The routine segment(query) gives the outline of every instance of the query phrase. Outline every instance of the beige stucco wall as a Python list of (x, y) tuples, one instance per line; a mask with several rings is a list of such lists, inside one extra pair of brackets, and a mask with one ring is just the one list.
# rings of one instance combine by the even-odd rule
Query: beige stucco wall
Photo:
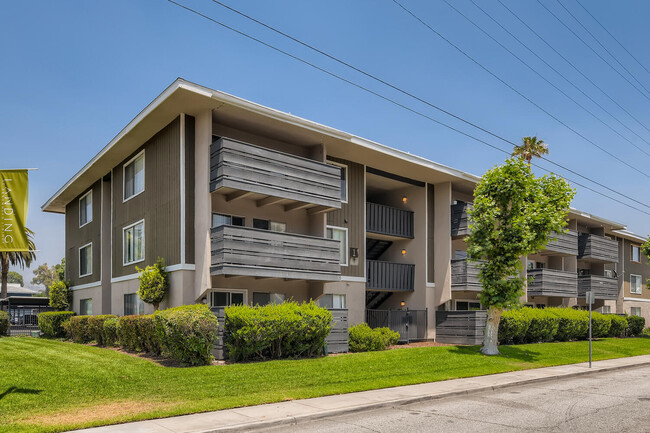
[(72, 291), (72, 306), (71, 310), (75, 312), (76, 314), (80, 314), (80, 300), (85, 299), (92, 299), (92, 314), (102, 314), (102, 294), (101, 285), (97, 285), (97, 286), (89, 288), (83, 289), (76, 289)]
[(323, 294), (339, 294), (346, 295), (346, 306), (348, 310), (348, 318), (350, 326), (360, 323), (365, 322), (365, 283), (360, 282), (340, 281), (342, 282), (325, 283), (323, 287)]
[(627, 301), (627, 300), (623, 302), (623, 312), (631, 315), (631, 307), (641, 307), (641, 316), (645, 318), (646, 322), (646, 327), (650, 326), (650, 302), (634, 301)]

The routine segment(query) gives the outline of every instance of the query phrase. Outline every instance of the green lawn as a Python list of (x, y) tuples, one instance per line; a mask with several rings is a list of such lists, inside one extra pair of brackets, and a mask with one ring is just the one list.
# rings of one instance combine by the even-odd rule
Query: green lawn
[[(107, 349), (50, 340), (14, 337), (0, 339), (0, 432), (51, 432), (114, 423), (319, 396), (548, 366), (584, 362), (588, 352), (588, 342), (555, 343), (501, 347), (502, 357), (487, 357), (480, 354), (477, 347), (435, 347), (400, 349), (382, 352), (342, 355), (316, 359), (186, 368), (163, 367), (148, 361)], [(594, 343), (594, 360), (650, 354), (650, 339), (636, 338), (632, 339), (605, 339)]]

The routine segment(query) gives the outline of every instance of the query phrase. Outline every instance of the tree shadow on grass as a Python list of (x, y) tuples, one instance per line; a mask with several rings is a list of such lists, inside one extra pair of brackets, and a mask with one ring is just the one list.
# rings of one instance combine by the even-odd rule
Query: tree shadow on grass
[(10, 394), (20, 393), (23, 394), (39, 394), (44, 390), (35, 389), (21, 388), (14, 386), (10, 386), (12, 387), (7, 388), (4, 392), (0, 393), (0, 400), (3, 400), (2, 399)]
[[(501, 358), (515, 360), (522, 362), (532, 363), (538, 361), (540, 353), (532, 350), (529, 348), (521, 348), (514, 346), (499, 346), (500, 355), (492, 356), (496, 359)], [(487, 355), (483, 355), (480, 351), (480, 346), (455, 346), (451, 348), (450, 352), (459, 355), (471, 355), (483, 357), (488, 357)]]

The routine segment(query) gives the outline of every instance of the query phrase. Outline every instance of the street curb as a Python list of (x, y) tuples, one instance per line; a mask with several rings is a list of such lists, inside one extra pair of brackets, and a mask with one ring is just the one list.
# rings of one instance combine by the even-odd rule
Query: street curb
[[(197, 433), (214, 433), (243, 432), (287, 425), (292, 425), (330, 417), (346, 415), (389, 407), (398, 406), (459, 396), (470, 395), (529, 384), (550, 382), (562, 379), (586, 376), (626, 369), (640, 368), (650, 365), (650, 360), (636, 364), (606, 367), (602, 367), (592, 370), (581, 371), (546, 377), (525, 379), (514, 382), (475, 388), (469, 390), (453, 391), (439, 394), (408, 397), (387, 401), (370, 403), (359, 406), (322, 411), (316, 414), (301, 415), (274, 420), (262, 421), (257, 421), (224, 427), (204, 430)], [(299, 403), (300, 399), (293, 402)], [(472, 379), (468, 377), (463, 379)]]

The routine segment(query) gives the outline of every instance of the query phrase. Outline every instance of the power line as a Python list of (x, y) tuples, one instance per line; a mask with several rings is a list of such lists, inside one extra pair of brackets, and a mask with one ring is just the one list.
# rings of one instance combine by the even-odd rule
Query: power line
[[(510, 54), (522, 64), (559, 92), (575, 104), (612, 131), (647, 156), (650, 156), (650, 153), (643, 149), (623, 135), (606, 122), (591, 111), (553, 83), (511, 50), (499, 41), (466, 15), (454, 6), (447, 0), (443, 0), (449, 7), (460, 15), (484, 34)], [(550, 67), (570, 84), (574, 85), (555, 69)], [(482, 9), (471, 0), (470, 1), (485, 13)], [(551, 67), (545, 61), (544, 63)]]
[[(184, 5), (172, 0), (166, 0), (177, 6), (212, 22), (222, 27), (247, 38), (295, 60), (364, 91), (380, 98), (390, 103), (447, 128), (509, 156), (511, 153), (488, 142), (435, 119), (428, 115), (398, 102), (381, 94), (327, 70), (299, 57), (248, 34)], [(591, 179), (585, 176), (579, 174), (552, 161), (542, 158), (548, 162), (564, 169), (585, 179), (620, 196), (637, 203), (650, 209), (650, 206)], [(587, 186), (571, 179), (566, 179), (581, 187), (635, 210), (650, 216), (650, 212), (640, 209), (621, 200)], [(534, 163), (534, 165), (549, 173), (553, 173), (551, 171)], [(502, 138), (502, 140), (509, 141)]]
[(604, 30), (613, 40), (617, 42), (620, 47), (633, 59), (637, 62), (637, 64), (643, 68), (650, 75), (650, 71), (629, 51), (615, 36), (592, 14), (584, 6), (579, 0), (575, 0), (579, 6)]
[(577, 23), (595, 40), (598, 45), (614, 59), (622, 69), (647, 92), (650, 92), (636, 77), (636, 76), (629, 71), (618, 59), (614, 54), (612, 54), (586, 26), (559, 0), (557, 2)]
[(556, 49), (551, 45), (524, 20), (521, 18), (505, 4), (500, 0), (495, 0), (503, 7), (523, 25), (527, 28), (548, 47), (568, 64), (579, 74), (597, 89), (611, 101), (647, 131), (650, 132), (650, 129), (635, 116), (626, 109), (599, 86)]
[(650, 145), (648, 141), (625, 124), (599, 103), (595, 100), (579, 87), (571, 81), (564, 75), (545, 60), (528, 46), (519, 39), (516, 35), (511, 32), (503, 25), (473, 0), (469, 1), (491, 20), (507, 33), (521, 45), (553, 71), (597, 106), (629, 131), (647, 144)]
[(539, 0), (536, 0), (541, 6), (559, 22), (568, 30), (579, 40), (593, 52), (598, 57), (627, 82), (643, 96), (650, 101), (650, 97), (642, 91), (635, 85), (617, 69), (594, 49), (572, 29), (545, 5)]
[(630, 164), (588, 138), (545, 109), (515, 88), (472, 57), (440, 33), (414, 13), (404, 6), (397, 0), (391, 0), (395, 3), (415, 19), (454, 48), (478, 66), (487, 72), (496, 79), (510, 89), (553, 119), (580, 137), (605, 153), (633, 170), (646, 177), (650, 178), (650, 175)]
[[(471, 122), (413, 94), (406, 91), (372, 74), (342, 60), (286, 33), (228, 5), (218, 0), (211, 0), (215, 3), (268, 29), (289, 39), (322, 55), (362, 74), (395, 90), (446, 114), (464, 123), (490, 135), (513, 146), (517, 146), (517, 144), (476, 124)], [(649, 207), (644, 203), (626, 195), (618, 192), (600, 183), (569, 168), (555, 162), (542, 156), (542, 159), (557, 167), (580, 177), (612, 192), (644, 206)], [(481, 140), (482, 143), (501, 151), (506, 152), (501, 149)], [(449, 126), (435, 120), (434, 121), (447, 127)], [(456, 129), (450, 128), (459, 133), (466, 135)], [(467, 136), (475, 139), (475, 137), (468, 135)]]

